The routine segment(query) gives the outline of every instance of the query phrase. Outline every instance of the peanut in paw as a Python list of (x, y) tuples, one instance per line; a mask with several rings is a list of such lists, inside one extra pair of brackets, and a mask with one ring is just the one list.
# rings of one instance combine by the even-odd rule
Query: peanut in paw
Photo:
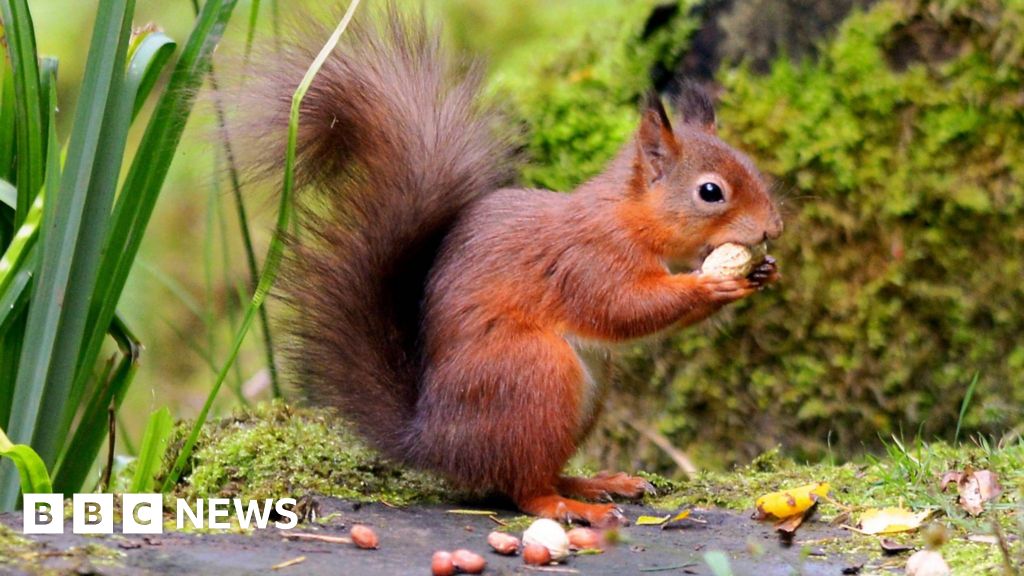
[(731, 278), (743, 278), (752, 272), (758, 264), (764, 261), (766, 256), (766, 245), (762, 243), (751, 247), (733, 243), (725, 243), (713, 250), (705, 259), (701, 266), (701, 274)]

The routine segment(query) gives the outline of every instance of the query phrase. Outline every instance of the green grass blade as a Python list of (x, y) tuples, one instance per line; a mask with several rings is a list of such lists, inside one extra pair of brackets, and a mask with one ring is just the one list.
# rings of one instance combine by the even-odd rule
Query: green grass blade
[[(27, 321), (26, 311), (38, 262), (37, 238), (44, 209), (44, 197), (56, 197), (60, 185), (61, 161), (60, 149), (57, 141), (55, 116), (57, 104), (56, 81), (48, 81), (49, 99), (45, 191), (37, 196), (17, 236), (12, 239), (0, 261), (0, 269), (6, 269), (0, 276), (0, 425), (8, 427), (14, 398)], [(55, 74), (55, 68), (47, 68), (47, 75)]]
[(203, 406), (162, 487), (162, 492), (169, 492), (176, 483), (189, 458), (217, 394), (238, 354), (246, 336), (276, 278), (284, 248), (283, 237), (287, 232), (293, 209), (292, 196), (294, 189), (294, 171), (300, 107), (302, 99), (325, 60), (334, 49), (348, 25), (359, 4), (359, 0), (352, 0), (344, 16), (305, 74), (292, 98), (283, 188), (279, 204), (278, 219), (258, 285), (248, 306), (241, 326), (236, 334), (229, 356), (221, 370)]
[[(21, 337), (26, 322), (27, 292), (22, 297), (21, 310), (12, 315), (8, 324), (4, 327), (5, 333), (0, 335), (0, 422), (5, 429), (10, 417), (13, 396), (13, 383), (15, 379), (23, 341)], [(25, 288), (26, 292), (31, 289), (30, 285)]]
[(17, 203), (17, 189), (9, 182), (0, 178), (0, 202), (13, 209), (16, 209)]
[[(41, 192), (34, 199), (27, 215), (23, 217), (23, 222), (0, 258), (0, 298), (6, 293), (10, 275), (18, 274), (23, 257), (35, 244), (38, 237), (44, 206), (45, 192)], [(47, 154), (45, 182), (50, 191), (51, 197), (55, 197), (55, 191), (61, 175), (60, 155), (56, 132), (56, 111), (57, 107), (56, 66), (54, 61), (53, 65), (44, 67), (45, 84), (48, 92), (47, 133)], [(0, 183), (0, 196), (4, 196), (9, 201), (13, 193), (16, 199), (17, 192), (10, 189), (11, 185), (5, 181)], [(0, 317), (4, 313), (0, 309)]]
[[(14, 441), (31, 444), (48, 465), (54, 464), (61, 446), (53, 419), (62, 417), (71, 381), (64, 375), (73, 372), (85, 317), (78, 309), (83, 300), (87, 306), (93, 284), (82, 286), (72, 283), (91, 276), (86, 262), (75, 262), (82, 256), (97, 256), (78, 249), (80, 235), (86, 239), (85, 249), (91, 249), (98, 226), (82, 226), (85, 208), (102, 204), (89, 196), (95, 168), (102, 170), (110, 165), (96, 163), (108, 142), (103, 142), (108, 104), (119, 81), (123, 81), (124, 58), (134, 0), (106, 0), (99, 3), (86, 67), (58, 195), (53, 197), (43, 218), (47, 224), (40, 240), (40, 264), (38, 277), (29, 307), (24, 346), (20, 361), (9, 433)], [(8, 476), (2, 479), (0, 506), (10, 507), (16, 498), (15, 485)]]
[[(50, 121), (53, 121), (53, 115), (49, 113), (56, 108), (56, 96), (57, 92), (56, 88), (57, 80), (58, 62), (57, 58), (51, 57), (43, 57), (40, 62), (40, 75), (39, 79), (42, 116), (42, 128), (44, 135), (48, 134)], [(48, 141), (44, 141), (44, 156), (48, 145)], [(44, 168), (44, 181), (45, 179), (45, 166)]]
[(14, 103), (16, 111), (16, 126), (15, 135), (17, 163), (15, 183), (19, 191), (18, 206), (15, 222), (18, 226), (28, 211), (33, 198), (42, 186), (45, 168), (45, 146), (46, 132), (43, 128), (44, 124), (42, 105), (44, 101), (41, 90), (39, 68), (33, 22), (26, 0), (0, 0), (0, 14), (5, 25), (5, 37), (13, 71)]
[[(43, 211), (44, 195), (40, 193), (33, 202), (32, 207), (26, 219), (15, 235), (8, 247), (0, 258), (0, 298), (5, 294), (13, 277), (22, 270), (22, 263), (28, 253), (34, 246), (37, 240)], [(0, 309), (0, 319), (4, 313)]]
[(964, 418), (969, 407), (979, 378), (980, 372), (976, 371), (963, 399), (960, 410), (955, 432), (953, 446), (959, 446), (959, 438)]
[(136, 461), (136, 466), (130, 487), (130, 493), (150, 493), (155, 485), (155, 476), (164, 458), (173, 425), (173, 421), (169, 410), (165, 407), (152, 413), (149, 419), (142, 438), (141, 451)]
[[(14, 168), (15, 146), (15, 124), (17, 115), (15, 101), (14, 73), (9, 61), (7, 51), (0, 49), (0, 178), (9, 181), (14, 181), (16, 177)], [(0, 23), (0, 38), (6, 43), (6, 36), (3, 32), (2, 23)]]
[(53, 493), (52, 487), (46, 468), (41, 459), (32, 448), (26, 445), (14, 445), (2, 430), (0, 430), (0, 456), (9, 458), (14, 462), (20, 478), (20, 489), (25, 493)]
[[(249, 274), (249, 289), (254, 291), (258, 284), (259, 268), (256, 259), (248, 217), (241, 188), (241, 182), (229, 132), (226, 127), (226, 119), (214, 70), (211, 68), (210, 77), (211, 85), (214, 95), (214, 106), (217, 124), (221, 137), (234, 202)], [(278, 399), (283, 396), (274, 353), (273, 335), (270, 328), (269, 313), (265, 306), (260, 309), (259, 317), (263, 338), (265, 360), (269, 371), (273, 396)]]
[(156, 82), (161, 72), (170, 59), (176, 47), (176, 42), (161, 32), (147, 32), (134, 40), (129, 52), (130, 61), (127, 74), (127, 83), (130, 91), (135, 94), (132, 115), (132, 120), (137, 116)]
[(252, 48), (261, 2), (260, 0), (252, 0), (251, 5), (245, 43), (245, 55), (244, 57), (246, 64), (248, 63)]
[(120, 407), (124, 397), (137, 371), (142, 348), (141, 343), (118, 315), (110, 325), (110, 334), (118, 345), (121, 359), (109, 377), (102, 377), (85, 400), (85, 409), (66, 447), (53, 476), (55, 491), (69, 493), (79, 490), (84, 483), (102, 447), (109, 428), (109, 406), (113, 403), (116, 409)]
[(238, 0), (208, 0), (204, 5), (171, 76), (168, 85), (158, 102), (150, 120), (117, 201), (99, 276), (101, 280), (95, 290), (87, 324), (87, 333), (74, 386), (83, 386), (89, 377), (88, 369), (93, 365), (100, 352), (107, 327), (114, 315), (115, 309), (137, 253), (144, 233), (194, 101), (196, 92), (208, 68), (210, 59)]
[[(28, 304), (29, 287), (34, 274), (33, 269), (35, 261), (35, 250), (30, 250), (24, 261), (26, 265), (21, 270), (10, 277), (3, 292), (0, 292), (0, 337), (6, 336), (11, 325)], [(0, 388), (9, 385), (13, 390), (13, 383), (6, 383), (0, 382)]]

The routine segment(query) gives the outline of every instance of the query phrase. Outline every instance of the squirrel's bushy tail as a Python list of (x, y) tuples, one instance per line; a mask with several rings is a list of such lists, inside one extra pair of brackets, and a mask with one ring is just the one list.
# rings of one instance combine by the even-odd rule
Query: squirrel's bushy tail
[[(440, 31), (426, 23), (422, 14), (402, 15), (391, 5), (379, 14), (359, 14), (313, 82), (301, 106), (297, 170), (301, 230), (290, 242), (290, 255), (279, 284), (294, 313), (286, 318), (286, 354), (292, 378), (315, 402), (335, 406), (376, 449), (393, 458), (406, 459), (421, 367), (417, 346), (424, 284), (441, 242), (457, 214), (473, 199), (496, 188), (508, 177), (509, 139), (499, 134), (494, 110), (481, 104), (479, 68), (452, 58), (441, 48)], [(240, 99), (242, 126), (234, 124), (237, 145), (258, 147), (256, 168), (265, 174), (282, 167), (292, 92), (330, 32), (323, 27), (303, 24), (300, 40), (266, 55), (250, 72)]]

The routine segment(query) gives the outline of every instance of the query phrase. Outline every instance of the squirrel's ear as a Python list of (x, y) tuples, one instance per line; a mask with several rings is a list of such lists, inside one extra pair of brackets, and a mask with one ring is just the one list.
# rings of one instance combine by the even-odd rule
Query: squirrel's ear
[(679, 89), (673, 98), (673, 104), (677, 112), (683, 116), (684, 123), (695, 127), (711, 135), (716, 135), (716, 118), (713, 100), (701, 85), (691, 80), (685, 80), (679, 84)]
[(675, 139), (669, 117), (658, 94), (651, 90), (645, 97), (645, 104), (637, 138), (637, 146), (638, 150), (636, 168), (638, 176), (642, 176), (645, 184), (653, 182), (663, 177), (667, 169), (667, 163), (679, 153), (679, 146)]

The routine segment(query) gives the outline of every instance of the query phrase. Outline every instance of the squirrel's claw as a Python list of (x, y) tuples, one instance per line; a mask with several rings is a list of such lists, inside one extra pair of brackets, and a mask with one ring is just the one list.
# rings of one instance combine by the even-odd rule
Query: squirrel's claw
[(759, 290), (777, 281), (780, 277), (778, 270), (777, 262), (773, 256), (766, 256), (763, 262), (756, 267), (747, 275), (746, 279), (755, 287)]
[(657, 497), (657, 492), (654, 486), (649, 482), (645, 480), (643, 486), (644, 494), (648, 495), (652, 497)]

